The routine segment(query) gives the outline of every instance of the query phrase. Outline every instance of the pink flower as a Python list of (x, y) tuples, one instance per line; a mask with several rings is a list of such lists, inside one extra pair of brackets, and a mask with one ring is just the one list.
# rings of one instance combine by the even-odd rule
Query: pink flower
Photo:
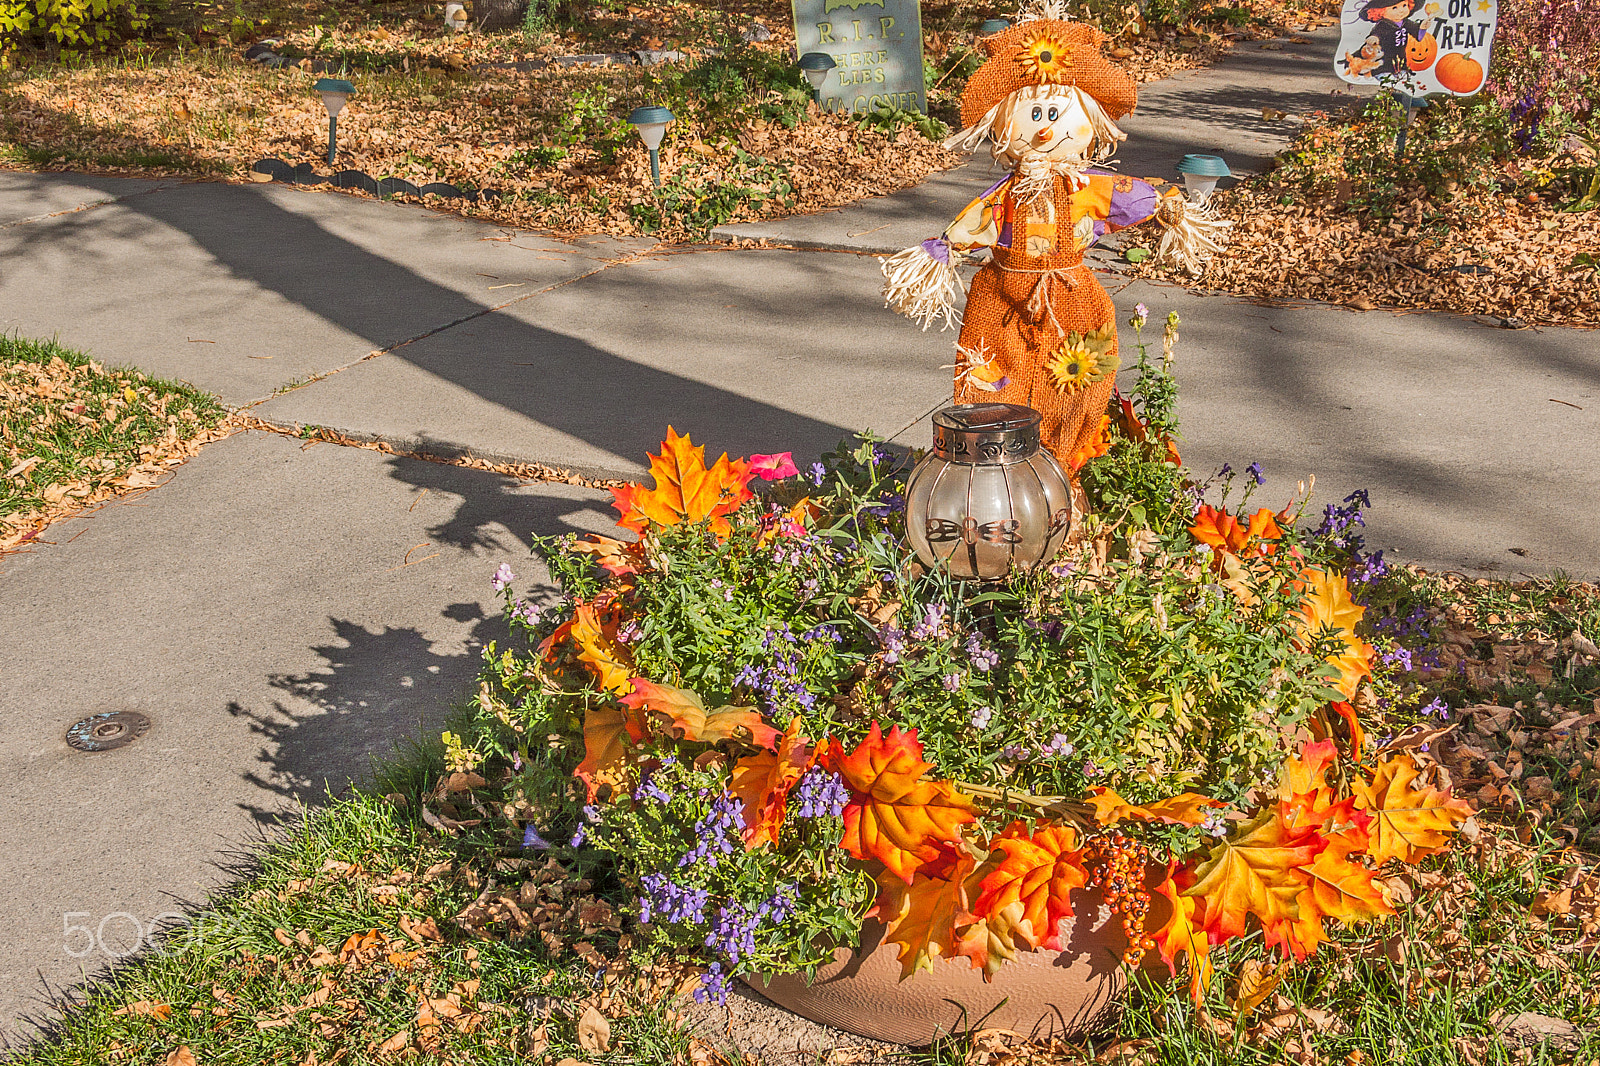
[(793, 461), (791, 451), (767, 455), (751, 455), (749, 459), (753, 474), (766, 482), (796, 476), (799, 472)]

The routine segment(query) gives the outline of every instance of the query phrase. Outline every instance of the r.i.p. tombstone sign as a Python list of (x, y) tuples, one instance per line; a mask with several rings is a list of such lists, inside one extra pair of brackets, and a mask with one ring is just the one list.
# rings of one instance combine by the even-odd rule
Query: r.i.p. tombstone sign
[(798, 55), (818, 51), (832, 56), (836, 64), (818, 93), (819, 104), (826, 110), (859, 113), (886, 108), (926, 112), (919, 0), (793, 0)]

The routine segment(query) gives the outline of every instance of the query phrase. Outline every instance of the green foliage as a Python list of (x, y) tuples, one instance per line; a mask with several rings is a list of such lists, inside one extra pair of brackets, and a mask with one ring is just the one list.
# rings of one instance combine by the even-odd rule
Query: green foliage
[[(1146, 319), (1138, 314), (1132, 320), (1137, 335), (1138, 377), (1129, 401), (1143, 428), (1139, 431), (1122, 419), (1114, 419), (1111, 431), (1112, 449), (1104, 456), (1090, 461), (1081, 472), (1081, 482), (1094, 510), (1113, 528), (1130, 522), (1132, 529), (1149, 528), (1162, 538), (1172, 538), (1186, 527), (1195, 502), (1184, 490), (1187, 472), (1173, 460), (1166, 443), (1177, 437), (1178, 425), (1176, 413), (1177, 385), (1171, 373), (1171, 355), (1177, 336), (1178, 315), (1171, 313), (1164, 329), (1162, 364), (1151, 364), (1143, 331)], [(1143, 439), (1135, 440), (1131, 433), (1142, 433)]]
[(20, 43), (51, 43), (67, 52), (100, 48), (121, 37), (135, 33), (148, 24), (148, 16), (137, 0), (0, 0), (0, 51)]
[(699, 848), (716, 814), (715, 802), (726, 785), (726, 774), (719, 769), (701, 769), (672, 758), (653, 772), (634, 803), (612, 807), (588, 832), (587, 842), (619, 859), (628, 871), (665, 871), (676, 887), (689, 893), (704, 893), (707, 900), (705, 920), (673, 920), (670, 912), (650, 914), (644, 928), (648, 942), (664, 954), (681, 952), (683, 944), (702, 941), (715, 913), (730, 917), (756, 914), (772, 900), (793, 911), (782, 920), (753, 923), (749, 939), (737, 949), (740, 971), (762, 973), (810, 972), (832, 957), (834, 946), (858, 944), (863, 916), (875, 894), (874, 881), (839, 849), (844, 827), (839, 817), (786, 819), (780, 846), (745, 849), (734, 834), (729, 851)]
[(948, 129), (940, 120), (918, 111), (880, 105), (876, 108), (862, 113), (856, 121), (858, 126), (864, 129), (874, 128), (891, 133), (903, 126), (911, 126), (930, 141), (938, 141), (948, 135)]
[(1289, 151), (1282, 155), (1277, 179), (1316, 197), (1340, 194), (1350, 206), (1363, 209), (1377, 217), (1387, 217), (1419, 195), (1439, 199), (1458, 197), (1468, 206), (1494, 190), (1506, 177), (1504, 162), (1514, 154), (1506, 111), (1490, 97), (1435, 99), (1412, 120), (1403, 154), (1396, 155), (1397, 138), (1406, 121), (1406, 108), (1390, 93), (1373, 96), (1353, 121), (1312, 123)]
[(629, 216), (643, 233), (654, 233), (669, 228), (678, 233), (705, 238), (712, 228), (732, 220), (743, 210), (758, 212), (770, 202), (782, 207), (792, 203), (793, 188), (786, 167), (735, 148), (733, 162), (710, 174), (704, 164), (687, 163), (663, 178), (652, 199), (629, 206)]

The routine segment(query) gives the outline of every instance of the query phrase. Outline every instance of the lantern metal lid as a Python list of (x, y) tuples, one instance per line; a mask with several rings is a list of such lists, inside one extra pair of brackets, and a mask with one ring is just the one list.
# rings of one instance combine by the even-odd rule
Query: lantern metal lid
[(1001, 18), (990, 18), (984, 20), (980, 25), (977, 35), (985, 37), (1000, 33), (1010, 28), (1011, 24), (1009, 20)]
[(1037, 410), (1021, 405), (1002, 403), (954, 405), (933, 415), (935, 453), (946, 461), (975, 464), (1007, 464), (1025, 461), (1039, 452), (1041, 416)]

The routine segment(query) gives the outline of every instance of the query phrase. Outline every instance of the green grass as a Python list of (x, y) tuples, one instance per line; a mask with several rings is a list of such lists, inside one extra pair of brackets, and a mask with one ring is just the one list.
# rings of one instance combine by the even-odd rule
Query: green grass
[(50, 507), (98, 498), (143, 464), (172, 453), (174, 445), (216, 427), (228, 413), (219, 400), (190, 386), (154, 379), (134, 369), (106, 368), (85, 355), (50, 341), (35, 341), (12, 335), (0, 335), (0, 525), (14, 524), (25, 516)]

